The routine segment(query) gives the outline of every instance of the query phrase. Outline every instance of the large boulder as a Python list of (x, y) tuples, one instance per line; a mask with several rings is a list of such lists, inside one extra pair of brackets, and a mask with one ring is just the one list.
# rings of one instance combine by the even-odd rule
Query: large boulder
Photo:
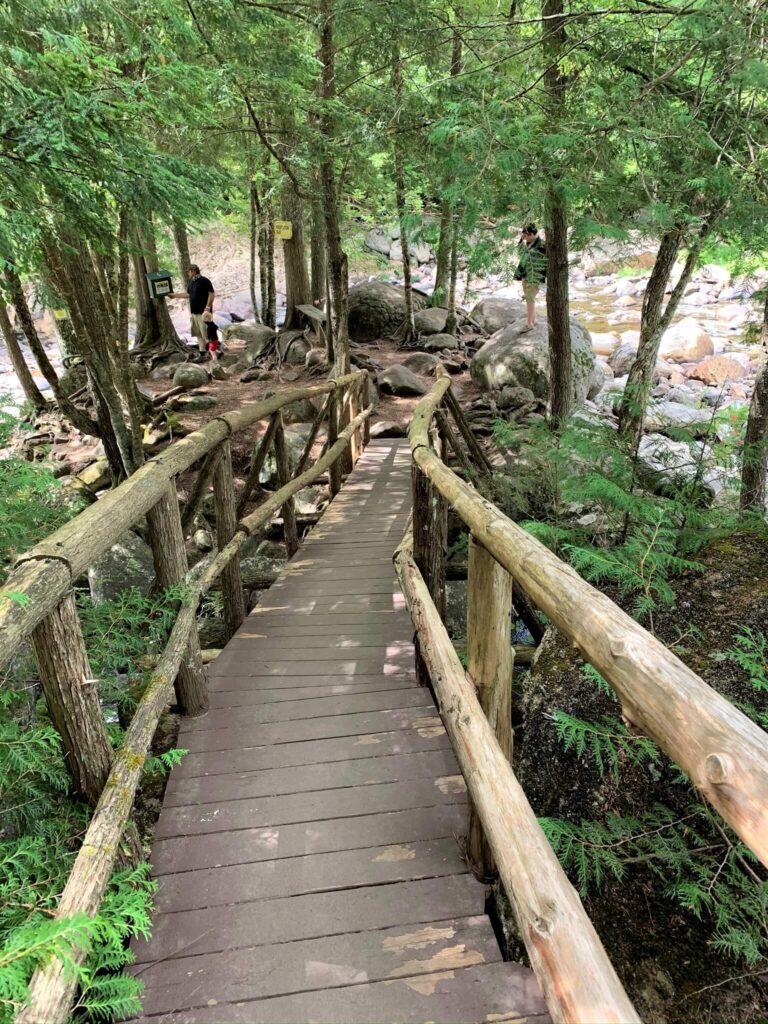
[(441, 333), (431, 335), (420, 341), (420, 346), (428, 352), (447, 350), (453, 351), (460, 347), (459, 341), (454, 335), (445, 333)]
[(427, 388), (413, 372), (403, 365), (393, 365), (379, 374), (377, 380), (378, 388), (384, 393), (402, 397), (423, 395), (427, 392)]
[(490, 296), (479, 301), (470, 313), (470, 318), (485, 332), (492, 334), (511, 324), (526, 318), (526, 308), (524, 303), (516, 299), (499, 296)]
[(611, 355), (608, 361), (609, 365), (616, 376), (621, 377), (627, 375), (637, 355), (637, 347), (625, 344), (621, 344)]
[(668, 401), (653, 403), (647, 408), (644, 426), (646, 433), (674, 433), (683, 430), (690, 431), (694, 436), (707, 433), (711, 422), (711, 410), (698, 408), (676, 401)]
[(364, 247), (371, 251), (389, 257), (391, 243), (390, 234), (387, 229), (376, 227), (366, 234), (363, 240)]
[[(349, 337), (356, 342), (367, 342), (394, 334), (402, 326), (405, 316), (405, 293), (402, 287), (379, 281), (370, 281), (353, 286), (349, 291)], [(414, 309), (418, 311), (424, 308), (426, 304), (425, 298), (412, 292)]]
[(423, 335), (431, 335), (441, 333), (445, 331), (446, 324), (449, 313), (447, 309), (440, 307), (430, 307), (416, 313), (414, 317), (415, 326), (418, 332)]
[(87, 569), (92, 602), (97, 605), (114, 599), (122, 592), (129, 589), (137, 589), (146, 597), (155, 578), (154, 564), (151, 549), (139, 536), (129, 531), (120, 541), (115, 543)]
[(192, 363), (187, 363), (179, 366), (174, 373), (173, 378), (173, 385), (176, 387), (182, 387), (189, 391), (206, 385), (210, 383), (210, 378), (208, 372), (200, 365)]
[(413, 373), (428, 376), (434, 375), (436, 367), (440, 364), (440, 360), (436, 356), (429, 353), (421, 352), (415, 352), (410, 355), (404, 360), (402, 365)]
[(723, 355), (713, 355), (705, 359), (688, 373), (689, 378), (701, 381), (710, 385), (716, 385), (731, 381), (742, 380), (746, 375), (745, 367), (736, 359)]
[(246, 343), (246, 352), (252, 348), (264, 350), (275, 335), (275, 330), (265, 325), (247, 322), (230, 324), (223, 329), (222, 333), (226, 342), (238, 340)]
[[(470, 364), (471, 376), (476, 384), (490, 390), (499, 390), (506, 385), (528, 388), (538, 398), (546, 400), (549, 394), (549, 363), (548, 330), (546, 319), (542, 317), (532, 331), (524, 331), (525, 323), (519, 322), (511, 325), (498, 332), (483, 345)], [(575, 320), (571, 320), (572, 370), (572, 382), (574, 401), (578, 405), (598, 394), (604, 383), (604, 377), (594, 358), (589, 332)]]
[(691, 317), (685, 317), (666, 332), (662, 340), (660, 348), (660, 354), (663, 358), (677, 362), (699, 362), (714, 353), (714, 347), (711, 337), (698, 321)]
[(278, 349), (281, 360), (288, 365), (298, 365), (303, 366), (312, 347), (311, 343), (302, 330), (287, 330), (278, 335)]

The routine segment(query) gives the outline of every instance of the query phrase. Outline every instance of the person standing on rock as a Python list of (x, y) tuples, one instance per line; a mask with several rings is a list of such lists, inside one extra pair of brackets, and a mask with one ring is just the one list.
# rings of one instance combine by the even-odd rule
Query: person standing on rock
[(189, 298), (192, 329), (192, 333), (198, 340), (199, 353), (193, 358), (192, 362), (201, 362), (205, 360), (208, 340), (207, 335), (207, 327), (204, 317), (205, 313), (212, 314), (215, 294), (211, 281), (206, 277), (202, 276), (198, 265), (192, 263), (187, 270), (188, 285), (186, 293), (171, 293), (170, 298)]
[(523, 296), (526, 304), (527, 322), (526, 331), (532, 330), (536, 325), (536, 308), (535, 301), (540, 288), (546, 281), (547, 258), (546, 247), (539, 235), (536, 225), (531, 223), (523, 229), (518, 247), (519, 253), (519, 263), (513, 279), (522, 281)]

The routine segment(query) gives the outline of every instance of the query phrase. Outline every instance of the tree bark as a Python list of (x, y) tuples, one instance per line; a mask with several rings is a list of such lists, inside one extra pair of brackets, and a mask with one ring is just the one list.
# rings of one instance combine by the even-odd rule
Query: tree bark
[[(765, 514), (766, 480), (768, 468), (768, 361), (765, 360), (756, 380), (750, 404), (744, 443), (741, 479), (740, 506), (742, 510), (755, 509)], [(762, 334), (762, 342), (764, 353), (768, 350), (768, 292), (766, 292), (763, 311)]]
[(46, 400), (33, 378), (16, 337), (15, 331), (9, 319), (6, 305), (0, 301), (0, 327), (13, 368), (26, 399), (38, 411), (43, 411), (47, 405)]
[[(546, 189), (546, 235), (548, 262), (547, 271), (547, 296), (546, 300), (550, 365), (550, 427), (558, 431), (568, 419), (573, 404), (571, 346), (569, 315), (567, 212), (565, 192), (552, 174)], [(556, 131), (560, 120), (564, 114), (567, 82), (560, 64), (567, 42), (563, 0), (542, 0), (542, 44), (545, 67), (544, 82), (551, 130)]]
[(311, 303), (311, 288), (307, 264), (304, 225), (304, 208), (302, 199), (295, 191), (291, 182), (287, 181), (284, 186), (282, 197), (282, 207), (284, 219), (292, 223), (292, 237), (283, 241), (283, 248), (286, 284), (286, 308), (285, 328), (299, 327), (301, 316), (296, 310), (297, 306)]
[(406, 201), (406, 188), (403, 151), (399, 133), (400, 117), (402, 105), (402, 63), (398, 47), (394, 45), (392, 58), (391, 82), (395, 108), (393, 147), (396, 207), (400, 229), (400, 245), (403, 268), (403, 281), (405, 296), (405, 320), (399, 334), (401, 343), (408, 344), (416, 340), (417, 334), (414, 317), (410, 255), (407, 220)]
[(619, 431), (633, 450), (637, 450), (642, 434), (645, 413), (661, 342), (664, 334), (670, 325), (693, 273), (701, 250), (716, 221), (717, 213), (704, 220), (695, 242), (690, 246), (680, 278), (663, 309), (664, 296), (683, 240), (682, 226), (678, 225), (666, 232), (662, 238), (645, 294), (641, 314), (641, 337), (636, 357), (630, 369), (619, 412)]
[(314, 195), (312, 199), (311, 265), (311, 290), (313, 303), (319, 306), (323, 305), (326, 293), (327, 262), (326, 257), (327, 248), (326, 237), (326, 230), (321, 199), (319, 195)]
[(333, 300), (333, 310), (335, 321), (333, 337), (334, 351), (334, 371), (337, 378), (350, 372), (350, 360), (348, 322), (348, 266), (347, 257), (341, 243), (336, 180), (333, 150), (333, 127), (329, 106), (335, 95), (334, 0), (318, 0), (319, 30), (319, 56), (321, 71), (318, 83), (318, 95), (322, 105), (319, 122), (323, 145), (320, 164), (320, 177), (322, 188), (325, 218), (326, 240), (328, 251), (328, 272)]
[(121, 208), (118, 217), (118, 253), (116, 338), (121, 380), (121, 390), (129, 412), (133, 464), (136, 468), (144, 463), (142, 413), (142, 402), (132, 370), (129, 354), (129, 323), (130, 259), (128, 250), (129, 225), (127, 212)]
[(75, 793), (93, 806), (97, 803), (106, 782), (112, 761), (112, 752), (99, 699), (97, 681), (92, 676), (75, 601), (74, 595), (71, 591), (32, 633), (32, 643), (42, 685), (51, 719), (61, 738), (63, 755), (72, 779)]
[(180, 284), (182, 290), (187, 280), (187, 272), (191, 263), (187, 230), (184, 222), (178, 219), (174, 219), (172, 223), (172, 228), (176, 252)]
[(446, 298), (451, 246), (452, 224), (451, 207), (449, 201), (443, 198), (441, 205), (439, 236), (436, 258), (436, 269), (435, 284), (430, 304), (434, 306), (442, 306)]
[(446, 333), (455, 334), (457, 328), (456, 297), (458, 270), (458, 217), (454, 211), (452, 218), (450, 237), (449, 282), (447, 301), (448, 315), (446, 319)]
[[(150, 299), (145, 277), (144, 282), (147, 289), (147, 297), (153, 309), (153, 321), (157, 326), (157, 340), (161, 347), (167, 347), (186, 351), (185, 347), (179, 338), (170, 316), (169, 310), (165, 298)], [(139, 235), (144, 253), (144, 261), (147, 272), (155, 272), (159, 270), (154, 224), (149, 214), (145, 224), (139, 228)], [(182, 282), (186, 282), (185, 276)]]

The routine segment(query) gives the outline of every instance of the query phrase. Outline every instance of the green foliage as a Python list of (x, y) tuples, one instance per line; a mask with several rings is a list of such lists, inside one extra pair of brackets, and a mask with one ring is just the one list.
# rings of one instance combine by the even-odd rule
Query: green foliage
[(551, 717), (558, 736), (566, 751), (573, 749), (580, 758), (586, 751), (594, 761), (601, 775), (609, 772), (617, 782), (620, 778), (622, 762), (638, 765), (659, 760), (659, 750), (653, 742), (642, 736), (632, 736), (618, 718), (604, 717), (597, 722), (587, 722), (561, 711), (556, 711)]
[(733, 646), (724, 653), (725, 657), (739, 666), (748, 676), (750, 685), (760, 700), (760, 705), (749, 702), (739, 702), (739, 707), (764, 729), (768, 729), (768, 710), (764, 696), (768, 691), (768, 639), (763, 633), (744, 626), (735, 638)]

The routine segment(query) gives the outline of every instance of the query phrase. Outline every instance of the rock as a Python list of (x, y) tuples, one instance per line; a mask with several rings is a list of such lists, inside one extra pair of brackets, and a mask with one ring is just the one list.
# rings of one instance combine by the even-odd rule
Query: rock
[(637, 354), (637, 347), (625, 344), (621, 344), (613, 353), (609, 360), (609, 365), (616, 376), (623, 376), (628, 374)]
[(273, 540), (264, 539), (258, 543), (256, 553), (265, 558), (287, 561), (287, 554), (283, 546)]
[(439, 351), (446, 350), (453, 351), (458, 349), (460, 344), (457, 338), (453, 335), (445, 333), (440, 333), (429, 336), (420, 342), (421, 347), (427, 351)]
[(414, 314), (414, 319), (415, 325), (418, 332), (423, 335), (428, 335), (439, 334), (444, 332), (449, 311), (441, 307), (429, 307)]
[(394, 365), (383, 371), (377, 376), (377, 382), (381, 391), (385, 393), (403, 397), (408, 396), (418, 396), (426, 394), (427, 388), (412, 371), (403, 365)]
[(744, 366), (737, 360), (724, 355), (715, 355), (707, 358), (697, 364), (695, 368), (688, 373), (688, 377), (711, 385), (722, 384), (728, 381), (742, 380), (746, 373)]
[[(500, 331), (487, 341), (471, 361), (470, 370), (475, 383), (490, 390), (500, 390), (506, 384), (529, 388), (537, 398), (547, 400), (549, 389), (549, 364), (548, 331), (546, 318), (540, 318), (535, 329), (525, 332), (522, 323), (513, 324)], [(570, 322), (573, 366), (572, 382), (575, 405), (581, 405), (585, 399), (595, 397), (604, 385), (604, 376), (596, 364), (588, 331), (573, 318)]]
[(647, 408), (644, 428), (647, 433), (666, 433), (670, 430), (691, 429), (695, 434), (702, 431), (706, 432), (711, 420), (711, 415), (708, 409), (698, 409), (678, 401), (670, 400), (657, 404), (652, 404)]
[(179, 366), (175, 371), (173, 377), (173, 386), (182, 387), (189, 390), (207, 385), (211, 381), (208, 372), (200, 365), (192, 363), (187, 363)]
[(146, 597), (155, 578), (155, 573), (152, 552), (148, 545), (133, 532), (128, 532), (120, 541), (114, 544), (88, 568), (88, 577), (92, 602), (97, 605), (116, 598), (122, 591), (134, 588), (139, 590)]
[(536, 397), (532, 391), (526, 387), (504, 386), (497, 398), (496, 403), (498, 408), (505, 411), (514, 410), (536, 401)]
[(214, 380), (221, 381), (226, 380), (228, 376), (224, 367), (218, 363), (213, 363), (208, 367), (210, 375)]
[(706, 282), (712, 283), (716, 285), (721, 289), (727, 287), (731, 284), (731, 273), (726, 267), (711, 263), (700, 266), (697, 277)]
[(238, 340), (245, 342), (247, 352), (252, 353), (255, 359), (269, 344), (274, 337), (276, 332), (271, 328), (265, 325), (245, 322), (229, 325), (222, 330), (225, 342)]
[(627, 277), (617, 282), (615, 293), (617, 297), (634, 296), (637, 292), (637, 283)]
[(316, 410), (311, 401), (307, 399), (299, 399), (283, 407), (283, 421), (286, 423), (299, 423), (310, 422), (315, 419)]
[[(428, 263), (433, 257), (433, 251), (430, 245), (422, 239), (409, 239), (409, 254), (411, 262), (421, 264)], [(399, 232), (397, 238), (391, 241), (388, 255), (390, 260), (394, 261), (398, 261), (402, 259), (402, 251)]]
[(606, 333), (592, 333), (591, 337), (593, 349), (596, 355), (610, 356), (621, 343), (618, 334), (613, 332)]
[(702, 289), (692, 293), (686, 297), (686, 303), (699, 307), (700, 306), (713, 304), (717, 301), (716, 297), (708, 290)]
[(402, 365), (414, 373), (429, 376), (434, 375), (436, 366), (440, 364), (440, 360), (435, 356), (428, 353), (421, 352), (417, 352), (410, 355), (404, 360)]
[[(352, 341), (364, 343), (382, 337), (391, 336), (402, 326), (405, 316), (405, 293), (402, 287), (379, 281), (370, 281), (353, 286), (349, 291), (349, 333)], [(413, 302), (415, 311), (422, 310), (426, 305), (426, 299), (413, 292)]]
[(156, 367), (149, 372), (148, 377), (149, 381), (157, 381), (168, 380), (176, 372), (176, 364), (171, 365), (161, 365)]
[(691, 317), (685, 317), (666, 332), (661, 342), (660, 353), (666, 359), (678, 362), (699, 362), (708, 356), (714, 354), (714, 346), (711, 338), (698, 321)]
[(201, 395), (184, 395), (172, 400), (171, 407), (174, 411), (189, 412), (201, 411), (215, 407), (219, 404), (217, 399), (213, 396), (199, 394)]
[(371, 439), (382, 438), (402, 438), (407, 436), (407, 431), (405, 427), (393, 421), (380, 421), (371, 425), (370, 434)]
[(213, 541), (210, 533), (206, 530), (202, 529), (198, 529), (194, 534), (192, 539), (196, 549), (200, 552), (207, 552), (213, 550)]
[(310, 368), (316, 366), (322, 366), (326, 365), (326, 354), (323, 349), (313, 348), (307, 354), (305, 361), (305, 367)]
[(625, 295), (615, 300), (615, 306), (621, 308), (629, 308), (637, 306), (637, 300), (633, 296)]
[(389, 231), (377, 227), (364, 236), (363, 243), (364, 247), (372, 251), (388, 257), (390, 252), (391, 242)]
[(239, 381), (242, 383), (249, 383), (257, 381), (271, 380), (271, 375), (268, 371), (257, 368), (252, 368), (239, 377)]
[(746, 322), (749, 317), (749, 311), (742, 306), (735, 304), (729, 304), (727, 305), (721, 305), (715, 313), (717, 319), (730, 325), (740, 325)]
[(323, 498), (322, 492), (320, 486), (308, 486), (298, 491), (294, 499), (296, 513), (302, 515), (308, 515), (316, 512)]
[[(284, 435), (289, 466), (289, 470), (293, 473), (303, 452), (309, 430), (309, 424), (302, 424), (285, 428)], [(259, 475), (259, 483), (264, 484), (277, 484), (277, 472), (273, 448), (272, 448)]]
[(717, 483), (717, 474), (710, 469), (700, 474), (698, 463), (701, 456), (702, 444), (674, 440), (661, 434), (648, 434), (641, 439), (638, 449), (641, 478), (646, 475), (642, 472), (643, 467), (652, 474), (642, 482), (658, 492), (673, 496), (678, 488), (701, 476), (700, 482), (705, 488), (710, 499), (721, 488)]
[(516, 299), (498, 296), (490, 296), (479, 301), (471, 311), (470, 318), (477, 323), (482, 330), (490, 334), (494, 333), (509, 325), (526, 318), (526, 309), (524, 303)]
[(641, 336), (639, 331), (635, 330), (622, 331), (620, 335), (621, 343), (624, 344), (633, 345), (636, 350), (639, 346)]
[(290, 330), (281, 332), (278, 336), (278, 350), (282, 361), (287, 365), (298, 365), (303, 366), (312, 347), (311, 343), (302, 330)]

